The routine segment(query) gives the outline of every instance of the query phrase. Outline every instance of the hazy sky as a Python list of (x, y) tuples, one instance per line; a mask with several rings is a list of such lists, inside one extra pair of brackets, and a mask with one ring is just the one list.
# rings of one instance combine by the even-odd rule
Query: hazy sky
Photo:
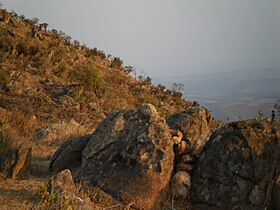
[(50, 27), (60, 30), (90, 47), (96, 47), (110, 54), (122, 58), (128, 64), (136, 67), (138, 72), (144, 71), (148, 75), (153, 77), (177, 75), (184, 75), (207, 72), (246, 70), (255, 70), (280, 66), (280, 0), (77, 0), (0, 0), (4, 8), (15, 11), (19, 14), (23, 14), (28, 18), (38, 17), (40, 21), (49, 23)]

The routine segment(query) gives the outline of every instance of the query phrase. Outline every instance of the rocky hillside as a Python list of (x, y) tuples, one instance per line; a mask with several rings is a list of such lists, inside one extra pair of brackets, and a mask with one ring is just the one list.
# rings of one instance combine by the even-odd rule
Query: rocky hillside
[(122, 59), (109, 57), (103, 52), (95, 48), (91, 49), (81, 44), (76, 40), (72, 41), (70, 37), (65, 34), (54, 29), (48, 31), (46, 23), (39, 23), (36, 18), (30, 20), (18, 15), (14, 13), (9, 13), (2, 9), (0, 12), (0, 55), (1, 63), (0, 80), (1, 102), (0, 107), (9, 111), (17, 111), (24, 114), (33, 115), (36, 119), (36, 124), (51, 122), (63, 121), (72, 119), (81, 124), (85, 124), (93, 128), (111, 112), (121, 107), (126, 108), (135, 108), (143, 103), (150, 103), (157, 107), (162, 116), (166, 116), (176, 111), (181, 111), (190, 104), (181, 99), (181, 94), (177, 92), (167, 90), (161, 85), (156, 87), (151, 84), (151, 78), (141, 76), (136, 79), (127, 74), (131, 72), (131, 67), (122, 67)]
[(51, 142), (62, 141), (73, 135), (85, 134), (95, 129), (98, 124), (110, 113), (119, 108), (128, 108), (133, 109), (144, 103), (151, 103), (157, 108), (162, 116), (167, 116), (174, 112), (183, 110), (191, 104), (181, 98), (181, 93), (167, 90), (164, 86), (153, 86), (149, 77), (134, 78), (128, 74), (132, 71), (132, 67), (123, 67), (121, 59), (108, 56), (100, 50), (88, 48), (65, 34), (54, 29), (48, 30), (46, 23), (39, 23), (37, 18), (31, 20), (5, 10), (1, 8), (0, 13), (0, 119), (5, 135), (11, 136), (9, 143), (18, 145), (21, 141), (39, 140), (43, 137)]
[(280, 179), (279, 172), (280, 160), (279, 145), (280, 125), (278, 113), (275, 119), (258, 119), (226, 124), (213, 119), (210, 111), (196, 103), (191, 103), (181, 99), (181, 92), (166, 90), (164, 86), (153, 86), (149, 77), (134, 78), (130, 75), (132, 67), (123, 67), (121, 58), (108, 56), (100, 50), (87, 48), (63, 33), (56, 30), (48, 30), (46, 23), (38, 23), (37, 19), (30, 20), (1, 9), (0, 15), (0, 209), (145, 209), (149, 210), (166, 209), (280, 209)]
[[(32, 176), (39, 177), (41, 183), (47, 175), (47, 169), (50, 157), (63, 142), (71, 137), (91, 133), (107, 115), (119, 108), (136, 109), (141, 103), (149, 103), (154, 105), (162, 117), (168, 116), (172, 113), (183, 110), (191, 104), (181, 98), (181, 93), (168, 90), (163, 86), (153, 86), (149, 77), (139, 77), (131, 76), (132, 67), (123, 67), (121, 59), (107, 55), (103, 51), (89, 48), (72, 39), (61, 31), (48, 29), (48, 23), (39, 23), (38, 19), (28, 19), (23, 16), (0, 8), (0, 146), (0, 157), (9, 152), (8, 159), (2, 161), (2, 171), (7, 169), (7, 177), (16, 177), (17, 173), (9, 171), (8, 165), (15, 164), (9, 159), (13, 157), (18, 160), (23, 157), (29, 157), (29, 149), (32, 149), (32, 157), (30, 161), (32, 165)], [(0, 205), (7, 202), (2, 196), (0, 192)], [(34, 187), (34, 179), (27, 185)], [(26, 186), (18, 185), (26, 190)], [(37, 191), (33, 187), (32, 192)], [(11, 148), (16, 150), (10, 152)]]

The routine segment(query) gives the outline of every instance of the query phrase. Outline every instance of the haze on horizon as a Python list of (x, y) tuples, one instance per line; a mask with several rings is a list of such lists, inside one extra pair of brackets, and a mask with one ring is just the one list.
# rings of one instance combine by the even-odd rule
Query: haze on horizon
[(78, 1), (70, 0), (1, 0), (2, 7), (24, 15), (29, 18), (38, 17), (40, 21), (48, 23), (50, 28), (61, 30), (75, 39), (91, 47), (96, 47), (108, 54), (119, 57), (124, 60), (125, 64), (135, 66), (138, 73), (143, 71), (152, 77), (176, 76), (203, 73), (256, 70), (280, 67), (280, 0), (213, 0), (209, 1), (197, 0), (143, 0), (139, 1), (131, 0), (82, 0)]

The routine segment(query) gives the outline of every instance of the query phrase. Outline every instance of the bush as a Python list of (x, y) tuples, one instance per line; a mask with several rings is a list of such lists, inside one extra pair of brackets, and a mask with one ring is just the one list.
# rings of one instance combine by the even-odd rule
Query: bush
[(0, 88), (2, 83), (2, 85), (5, 85), (10, 81), (11, 77), (10, 72), (7, 70), (2, 68), (1, 70), (0, 68)]
[(48, 187), (49, 187), (47, 183), (43, 182), (41, 187), (36, 191), (36, 197), (41, 200), (40, 201), (36, 206), (36, 209), (44, 209), (48, 210), (53, 209), (74, 209), (74, 207), (78, 205), (76, 205), (74, 200), (68, 197), (68, 196), (66, 193), (62, 194), (54, 193), (56, 194), (50, 194), (48, 191)]
[(101, 58), (102, 59), (106, 59), (106, 55), (103, 51), (96, 49), (98, 48), (90, 49), (86, 48), (86, 57), (97, 56)]
[(24, 54), (22, 55), (28, 55), (29, 53), (29, 43), (22, 41), (21, 41), (17, 44), (16, 48), (18, 52), (18, 55)]
[(4, 131), (1, 130), (0, 133), (0, 157), (4, 156), (5, 154), (9, 149), (10, 147), (11, 149), (12, 142), (12, 138), (10, 134), (8, 133), (10, 132)]
[(112, 62), (112, 66), (111, 64), (112, 68), (119, 69), (122, 67), (123, 61), (119, 58), (117, 57), (116, 56)]
[(149, 103), (153, 105), (157, 108), (159, 105), (159, 101), (155, 98), (152, 96), (147, 95), (142, 98), (142, 103)]
[(98, 68), (94, 68), (86, 65), (72, 70), (70, 73), (70, 79), (77, 82), (82, 83), (86, 88), (87, 89), (96, 86), (97, 83), (100, 79), (100, 71)]

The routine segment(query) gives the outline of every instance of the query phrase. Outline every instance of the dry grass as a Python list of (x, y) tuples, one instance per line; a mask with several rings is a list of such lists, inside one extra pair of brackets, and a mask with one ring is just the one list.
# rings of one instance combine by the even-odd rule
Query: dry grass
[[(162, 116), (167, 116), (171, 113), (184, 110), (188, 103), (177, 96), (173, 95), (162, 86), (153, 86), (148, 78), (142, 78), (138, 80), (128, 75), (122, 66), (122, 60), (118, 58), (112, 60), (102, 51), (96, 49), (90, 49), (81, 45), (77, 42), (73, 43), (65, 33), (55, 30), (45, 31), (33, 20), (28, 20), (22, 16), (8, 13), (0, 8), (0, 15), (5, 14), (5, 19), (0, 28), (0, 52), (1, 56), (0, 75), (0, 155), (4, 154), (9, 147), (16, 147), (23, 143), (30, 145), (32, 149), (32, 172), (22, 180), (8, 181), (0, 179), (0, 203), (1, 209), (28, 209), (39, 200), (34, 199), (36, 189), (40, 186), (42, 181), (46, 181), (51, 175), (48, 171), (49, 159), (63, 142), (72, 137), (92, 132), (103, 119), (110, 113), (120, 108), (134, 109), (142, 103), (148, 102), (155, 104)], [(50, 130), (50, 134), (42, 141), (34, 141), (34, 134), (41, 128), (46, 128)], [(119, 207), (112, 205), (99, 208), (115, 209)], [(71, 121), (77, 122), (77, 126), (71, 127)], [(123, 208), (129, 209), (130, 205)]]

